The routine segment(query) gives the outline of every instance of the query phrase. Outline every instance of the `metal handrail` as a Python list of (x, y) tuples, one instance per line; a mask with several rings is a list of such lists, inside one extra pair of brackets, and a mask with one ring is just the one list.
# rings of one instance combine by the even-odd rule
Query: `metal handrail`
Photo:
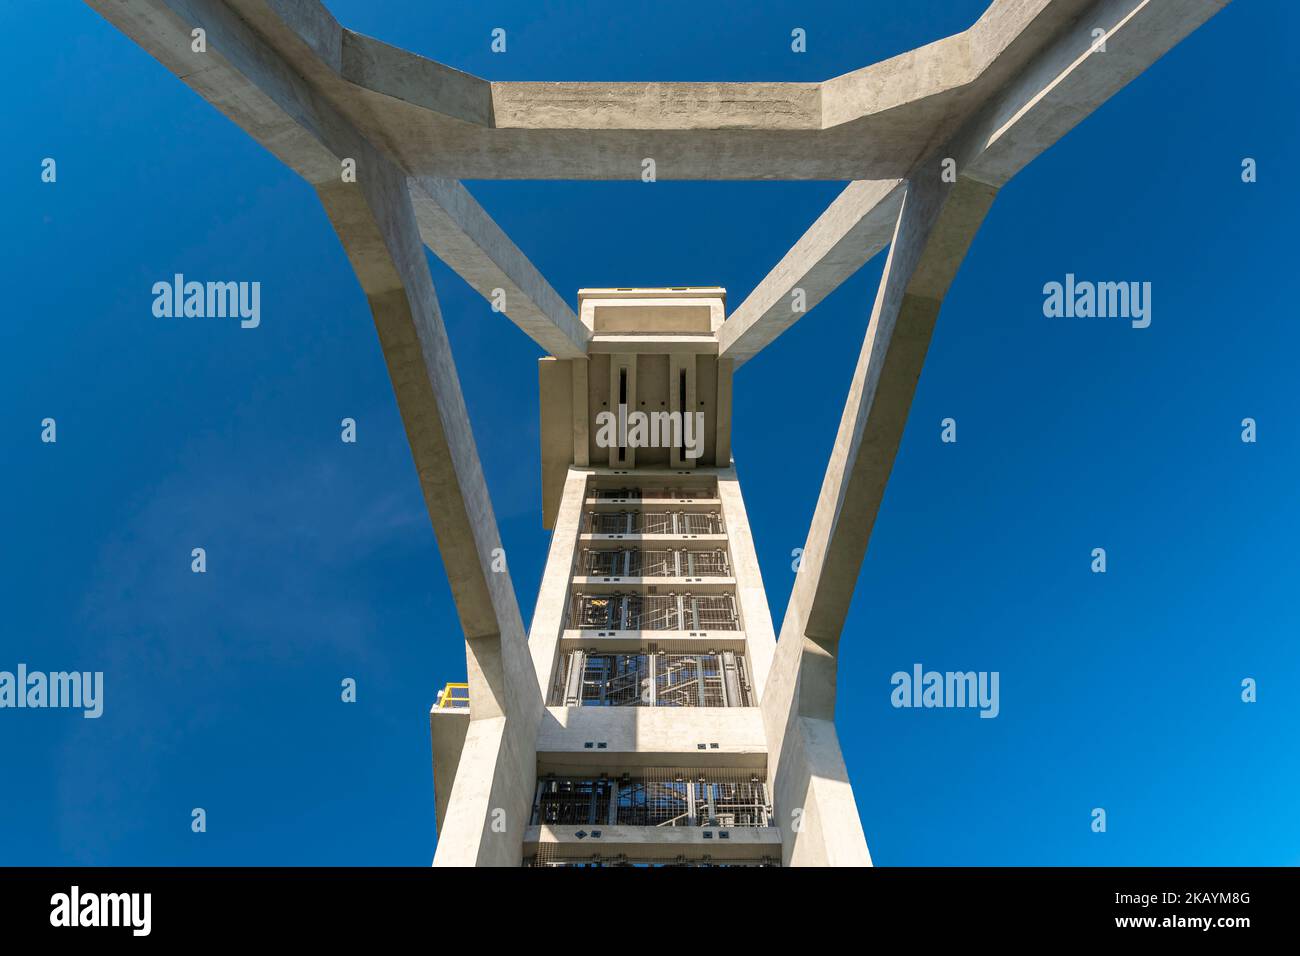
[(458, 709), (470, 707), (469, 692), (469, 684), (448, 682), (438, 694), (435, 706), (438, 709)]

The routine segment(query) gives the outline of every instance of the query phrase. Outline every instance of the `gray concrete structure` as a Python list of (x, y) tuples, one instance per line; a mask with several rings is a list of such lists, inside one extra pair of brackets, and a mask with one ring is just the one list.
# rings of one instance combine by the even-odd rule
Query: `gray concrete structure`
[[(995, 0), (969, 30), (823, 83), (499, 83), (480, 79), (342, 28), (317, 0), (86, 0), (91, 6), (314, 186), (366, 292), (466, 641), (467, 694), (444, 693), (430, 715), (439, 838), (435, 866), (602, 862), (867, 865), (869, 853), (834, 725), (838, 649), (845, 618), (945, 294), (1001, 186), (1224, 5), (1228, 0)], [(722, 288), (582, 289), (575, 312), (457, 181), (464, 178), (634, 179), (651, 156), (660, 179), (840, 179), (849, 186), (730, 316)], [(788, 607), (776, 640), (731, 451), (732, 374), (886, 245), (890, 251)], [(526, 639), (494, 517), (424, 251), (428, 247), (548, 353), (539, 364), (543, 522), (554, 534), (534, 618)]]

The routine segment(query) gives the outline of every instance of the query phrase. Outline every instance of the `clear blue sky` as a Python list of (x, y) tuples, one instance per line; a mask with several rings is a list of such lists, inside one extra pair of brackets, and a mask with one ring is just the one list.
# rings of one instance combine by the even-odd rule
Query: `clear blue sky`
[[(440, 684), (464, 676), (463, 643), (366, 302), (310, 187), (83, 4), (12, 0), (0, 9), (6, 306), (0, 328), (0, 599), (0, 666), (106, 671), (105, 715), (95, 722), (68, 711), (0, 711), (0, 864), (428, 864), (435, 846), (427, 710)], [(945, 303), (843, 637), (838, 725), (869, 844), (877, 864), (1300, 864), (1300, 653), (1295, 296), (1296, 6), (1280, 0), (1236, 2), (1024, 171), (999, 197)], [(953, 33), (977, 19), (984, 0), (824, 3), (412, 3), (330, 0), (345, 25), (491, 79), (821, 80)], [(839, 183), (472, 183), (475, 195), (571, 304), (580, 286), (723, 284), (735, 306), (842, 187)], [(737, 375), (734, 448), (775, 620), (780, 621), (868, 316), (884, 257), (876, 259)], [(540, 526), (535, 345), (436, 260), (433, 271), (525, 620), (530, 617), (549, 537)], [(174, 274), (262, 282), (262, 326), (152, 317), (150, 286)], [(1001, 715), (891, 709), (889, 675), (912, 666), (1001, 672)], [(1118, 321), (1044, 318), (1041, 287), (1065, 276), (1153, 282), (1153, 325), (1139, 332)], [(489, 30), (508, 29), (508, 54), (489, 53)], [(207, 548), (208, 574), (190, 573), (190, 548)], [(338, 441), (343, 416), (359, 421), (357, 445)], [(1089, 573), (1092, 548), (1108, 549), (1108, 574)], [(941, 418), (958, 420), (957, 445), (939, 442)], [(42, 418), (58, 419), (57, 445), (39, 442)], [(1240, 442), (1240, 420), (1258, 419), (1259, 443)], [(1241, 183), (1242, 157), (1258, 159), (1259, 183)], [(1091, 808), (1107, 808), (1108, 833), (1090, 833)], [(808, 30), (808, 53), (789, 52), (792, 27)], [(39, 182), (44, 156), (58, 159), (58, 183)], [(208, 833), (190, 832), (191, 807), (207, 809)], [(358, 680), (359, 702), (339, 702), (342, 678)], [(1258, 680), (1259, 703), (1240, 702), (1242, 678)]]

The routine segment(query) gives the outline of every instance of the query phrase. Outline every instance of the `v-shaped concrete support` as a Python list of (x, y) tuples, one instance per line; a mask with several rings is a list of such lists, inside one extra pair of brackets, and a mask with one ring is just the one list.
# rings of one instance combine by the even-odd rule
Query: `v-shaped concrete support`
[(792, 863), (869, 863), (833, 722), (839, 640), (872, 528), (896, 454), (944, 294), (997, 191), (967, 178), (950, 185), (937, 172), (908, 181), (889, 255), (779, 637), (774, 665), (761, 703), (771, 751), (777, 755), (773, 783), (778, 805), (802, 810), (801, 828), (789, 827), (786, 848)]

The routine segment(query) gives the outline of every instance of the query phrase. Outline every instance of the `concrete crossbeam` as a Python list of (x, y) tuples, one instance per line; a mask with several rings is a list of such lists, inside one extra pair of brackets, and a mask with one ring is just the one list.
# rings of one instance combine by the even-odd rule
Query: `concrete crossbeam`
[[(655, 157), (659, 179), (882, 179), (903, 176), (930, 145), (947, 138), (965, 115), (1034, 55), (1043, 43), (1077, 16), (1087, 0), (995, 0), (977, 23), (963, 33), (822, 83), (712, 83), (488, 82), (342, 28), (316, 0), (228, 0), (231, 8), (298, 68), (309, 84), (325, 93), (350, 123), (412, 174), (451, 179), (639, 179), (643, 157)], [(201, 0), (156, 0), (185, 14), (205, 6)], [(124, 6), (117, 0), (88, 0), (102, 10)], [(297, 38), (292, 50), (280, 45), (280, 31)]]
[[(531, 852), (542, 846), (583, 854), (625, 854), (642, 858), (671, 860), (684, 853), (706, 853), (713, 859), (743, 860), (780, 852), (781, 836), (776, 827), (703, 827), (681, 826), (652, 827), (611, 824), (583, 825), (533, 825), (526, 830), (525, 841)], [(721, 838), (720, 831), (726, 831), (726, 840)]]
[(767, 766), (767, 750), (763, 719), (757, 707), (574, 707), (547, 706), (537, 740), (537, 757), (546, 772), (565, 773), (611, 765), (627, 768), (678, 766), (761, 769)]
[(449, 178), (634, 179), (641, 176), (643, 157), (655, 158), (659, 179), (879, 179), (903, 176), (933, 143), (947, 138), (974, 104), (982, 101), (1082, 10), (1088, 0), (995, 0), (979, 21), (963, 33), (821, 83), (491, 82), (459, 74), (419, 57), (344, 33), (343, 47), (365, 46), (363, 71), (345, 60), (342, 76), (403, 165), (415, 173)]

